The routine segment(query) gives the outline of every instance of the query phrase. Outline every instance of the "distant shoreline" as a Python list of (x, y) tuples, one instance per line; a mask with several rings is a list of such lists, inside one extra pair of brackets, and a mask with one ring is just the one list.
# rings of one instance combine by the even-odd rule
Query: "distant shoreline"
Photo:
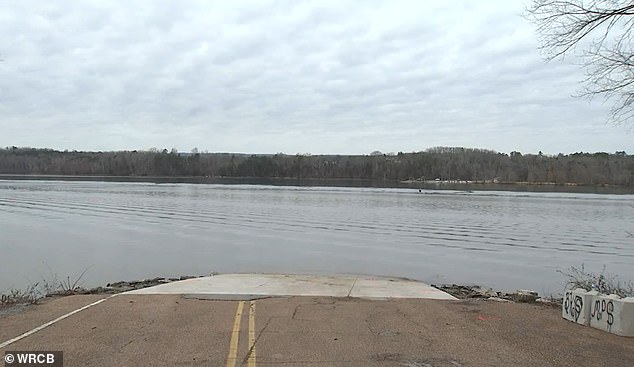
[(0, 180), (68, 181), (119, 182), (154, 183), (226, 184), (231, 185), (243, 184), (250, 185), (296, 186), (377, 188), (397, 188), (410, 189), (470, 191), (474, 189), (481, 191), (553, 192), (577, 193), (616, 194), (634, 194), (634, 187), (627, 187), (603, 184), (599, 185), (587, 185), (572, 183), (534, 182), (492, 182), (488, 181), (436, 180), (377, 180), (338, 178), (320, 179), (308, 178), (304, 179), (281, 177), (262, 178), (258, 177), (188, 176), (124, 176), (90, 175), (0, 174)]

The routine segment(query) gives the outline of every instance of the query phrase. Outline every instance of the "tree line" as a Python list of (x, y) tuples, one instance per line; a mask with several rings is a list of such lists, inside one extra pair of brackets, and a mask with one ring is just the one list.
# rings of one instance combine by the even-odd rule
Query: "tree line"
[(358, 179), (378, 181), (428, 180), (515, 183), (519, 182), (591, 185), (605, 185), (634, 186), (634, 156), (623, 151), (612, 153), (583, 153), (548, 155), (541, 154), (501, 153), (490, 150), (453, 147), (435, 147), (420, 152), (389, 154), (374, 152), (368, 155), (253, 154), (201, 153), (195, 150), (190, 153), (180, 153), (175, 150), (124, 151), (104, 152), (60, 151), (45, 149), (7, 147), (0, 150), (0, 174), (69, 175), (205, 177), (325, 179)]

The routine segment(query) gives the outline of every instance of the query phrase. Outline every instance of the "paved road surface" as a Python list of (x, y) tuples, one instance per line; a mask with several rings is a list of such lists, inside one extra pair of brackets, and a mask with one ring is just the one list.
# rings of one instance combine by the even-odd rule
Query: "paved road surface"
[[(634, 338), (620, 337), (562, 320), (559, 310), (537, 305), (501, 303), (477, 300), (450, 301), (407, 299), (381, 301), (342, 297), (288, 297), (247, 300), (206, 300), (177, 295), (124, 295), (113, 297), (62, 320), (38, 332), (0, 349), (0, 355), (13, 350), (63, 350), (66, 366), (231, 366), (235, 356), (235, 366), (403, 366), (426, 367), (487, 366), (634, 366)], [(105, 296), (72, 296), (52, 300), (18, 313), (0, 315), (0, 343), (76, 309), (94, 302)]]

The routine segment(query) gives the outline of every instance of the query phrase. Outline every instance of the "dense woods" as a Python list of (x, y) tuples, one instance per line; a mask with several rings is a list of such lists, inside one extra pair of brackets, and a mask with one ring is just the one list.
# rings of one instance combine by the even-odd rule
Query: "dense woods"
[(201, 153), (195, 150), (190, 153), (164, 150), (103, 152), (58, 151), (47, 149), (8, 147), (0, 150), (0, 174), (80, 175), (143, 176), (185, 176), (326, 179), (357, 179), (391, 181), (414, 179), (491, 182), (513, 182), (634, 186), (634, 157), (623, 152), (607, 153), (577, 153), (565, 155), (522, 154), (518, 152), (507, 154), (489, 150), (448, 147), (431, 148), (421, 152), (389, 154), (374, 152), (369, 155), (332, 155), (288, 154), (258, 155), (219, 153)]

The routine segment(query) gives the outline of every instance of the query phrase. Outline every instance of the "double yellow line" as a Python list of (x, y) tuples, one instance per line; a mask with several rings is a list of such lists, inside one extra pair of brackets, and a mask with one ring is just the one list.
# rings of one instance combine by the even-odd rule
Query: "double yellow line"
[[(240, 301), (238, 304), (234, 321), (229, 351), (227, 359), (226, 367), (235, 367), (237, 360), (237, 355), (239, 340), (241, 322), (245, 301)], [(255, 332), (255, 301), (250, 301), (249, 308), (249, 335), (248, 367), (256, 367)]]

